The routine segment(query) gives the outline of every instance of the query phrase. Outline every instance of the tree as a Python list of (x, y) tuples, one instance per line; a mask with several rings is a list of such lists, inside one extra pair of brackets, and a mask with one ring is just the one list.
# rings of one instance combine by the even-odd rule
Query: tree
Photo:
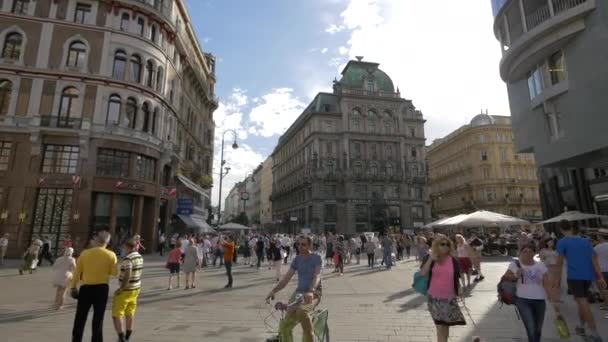
[(241, 224), (247, 226), (249, 225), (249, 220), (245, 212), (241, 212), (234, 220), (235, 223)]

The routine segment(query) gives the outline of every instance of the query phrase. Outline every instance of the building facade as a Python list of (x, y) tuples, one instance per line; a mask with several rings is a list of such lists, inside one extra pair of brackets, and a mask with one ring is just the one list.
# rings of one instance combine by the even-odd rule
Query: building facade
[(271, 199), (273, 186), (273, 176), (272, 172), (273, 162), (272, 157), (268, 157), (263, 163), (261, 172), (260, 181), (260, 223), (262, 228), (271, 227), (273, 223), (272, 208), (272, 203)]
[(61, 253), (63, 239), (69, 234), (80, 249), (95, 231), (108, 228), (115, 237), (114, 242), (138, 233), (153, 247), (159, 230), (165, 230), (175, 222), (176, 198), (190, 198), (193, 203), (193, 215), (204, 217), (210, 194), (201, 185), (205, 175), (211, 176), (214, 126), (212, 115), (218, 103), (214, 95), (214, 57), (201, 51), (183, 0), (145, 1), (116, 1), (64, 0), (46, 1), (2, 0), (0, 6), (0, 230), (11, 234), (9, 255), (19, 255), (34, 237), (49, 236), (56, 253)]
[(603, 61), (608, 52), (608, 5), (607, 1), (587, 0), (510, 0), (501, 2), (495, 17), (494, 32), (502, 47), (503, 56), (500, 65), (500, 75), (507, 84), (517, 152), (534, 153), (539, 172), (544, 216), (550, 217), (569, 209), (608, 214), (608, 136), (604, 133), (608, 123), (605, 111), (608, 105), (607, 90), (608, 67)]
[(437, 219), (480, 210), (486, 210), (535, 221), (542, 219), (536, 170), (533, 154), (520, 154), (515, 151), (510, 117), (481, 114), (473, 118), (470, 124), (462, 127), (443, 138), (435, 140), (427, 149), (427, 156), (431, 193), (431, 204), (433, 218)]
[(224, 201), (224, 207), (223, 212), (221, 216), (222, 221), (221, 224), (231, 222), (237, 218), (242, 211), (243, 213), (243, 207), (241, 198), (241, 194), (245, 191), (245, 182), (237, 182), (231, 189), (226, 197)]
[(334, 93), (319, 93), (294, 123), (280, 139), (273, 153), (273, 179), (272, 200), (273, 220), (280, 223), (283, 230), (296, 232), (305, 227), (316, 232), (329, 231), (351, 233), (385, 229), (389, 226), (404, 228), (419, 226), (430, 217), (427, 179), (424, 160), (424, 120), (421, 112), (416, 109), (410, 100), (403, 99), (388, 75), (378, 68), (379, 64), (364, 61), (359, 57), (348, 62), (342, 73), (341, 81), (334, 80)]

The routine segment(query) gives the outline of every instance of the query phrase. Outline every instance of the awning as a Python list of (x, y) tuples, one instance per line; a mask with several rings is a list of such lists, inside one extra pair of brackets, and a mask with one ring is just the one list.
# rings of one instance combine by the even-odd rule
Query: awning
[(187, 228), (196, 229), (200, 233), (212, 233), (216, 231), (207, 224), (202, 216), (194, 215), (176, 215), (186, 224)]
[(180, 181), (180, 182), (193, 191), (194, 191), (200, 194), (204, 197), (208, 199), (210, 198), (209, 195), (206, 190), (205, 190), (190, 180), (186, 177), (178, 174), (177, 177)]

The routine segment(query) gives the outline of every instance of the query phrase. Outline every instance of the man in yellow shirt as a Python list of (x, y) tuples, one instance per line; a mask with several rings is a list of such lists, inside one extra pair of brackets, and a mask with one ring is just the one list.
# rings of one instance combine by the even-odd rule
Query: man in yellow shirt
[[(103, 322), (109, 291), (109, 284), (110, 276), (117, 276), (117, 259), (116, 254), (106, 248), (110, 240), (111, 236), (107, 231), (100, 231), (95, 239), (97, 246), (83, 251), (77, 261), (77, 267), (71, 283), (71, 293), (72, 297), (78, 300), (77, 305), (72, 334), (72, 342), (82, 342), (83, 334), (86, 323), (89, 310), (93, 306), (92, 337), (91, 342), (103, 342)], [(80, 289), (77, 288), (80, 282)]]

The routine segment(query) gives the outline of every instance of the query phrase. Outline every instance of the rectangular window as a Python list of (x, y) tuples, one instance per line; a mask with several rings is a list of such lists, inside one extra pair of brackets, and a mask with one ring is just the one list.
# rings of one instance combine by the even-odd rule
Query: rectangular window
[(484, 144), (485, 142), (485, 134), (484, 136), (483, 134), (479, 136), (479, 142), (480, 144)]
[(414, 146), (412, 149), (411, 147), (411, 157), (413, 161), (417, 160), (417, 150)]
[(500, 149), (501, 159), (503, 161), (507, 161), (507, 150), (503, 148), (504, 149)]
[(361, 152), (361, 144), (359, 143), (355, 143), (354, 146), (354, 157), (358, 159), (360, 159), (362, 157)]
[(409, 132), (411, 137), (416, 137), (416, 129), (413, 127), (409, 127)]
[(87, 4), (79, 3), (77, 3), (74, 16), (74, 22), (81, 24), (85, 24), (89, 23), (89, 20), (91, 16), (91, 5)]
[(487, 150), (481, 150), (480, 153), (480, 159), (483, 161), (487, 161), (488, 159), (488, 157)]
[(27, 14), (29, 0), (14, 0), (13, 6), (12, 9), (12, 13), (19, 14)]
[(61, 145), (45, 145), (42, 164), (42, 173), (49, 173), (72, 174), (76, 173), (79, 156), (79, 146)]
[(562, 134), (561, 120), (561, 116), (560, 113), (554, 112), (549, 112), (551, 113), (546, 113), (546, 120), (549, 132), (550, 138), (555, 139), (559, 138)]
[(411, 209), (412, 219), (416, 220), (420, 220), (424, 219), (424, 208), (420, 206), (412, 206)]
[(97, 169), (96, 171), (98, 176), (127, 177), (129, 176), (129, 162), (130, 156), (128, 152), (117, 150), (112, 149), (100, 148), (98, 152), (97, 161)]
[(542, 74), (540, 68), (536, 68), (535, 70), (531, 71), (528, 75), (528, 83), (530, 99), (534, 99), (536, 97), (542, 92), (543, 88)]
[(8, 171), (9, 169), (11, 159), (13, 143), (11, 142), (4, 141), (0, 141), (0, 171)]
[(496, 198), (496, 192), (494, 188), (490, 188), (486, 189), (486, 200), (489, 202), (493, 202)]
[(324, 218), (325, 222), (336, 222), (337, 220), (337, 208), (336, 204), (325, 204), (324, 207)]
[(355, 205), (355, 221), (358, 222), (368, 222), (369, 220), (369, 206), (364, 204), (359, 204)]
[(483, 175), (483, 179), (490, 179), (490, 169), (488, 168), (483, 168), (482, 171)]
[(549, 72), (552, 84), (554, 85), (559, 83), (567, 79), (566, 67), (563, 53), (560, 50), (549, 57)]
[(35, 206), (33, 222), (31, 231), (33, 236), (47, 236), (51, 241), (51, 252), (55, 256), (63, 254), (63, 240), (65, 233), (69, 232), (69, 228), (71, 215), (72, 199), (73, 189), (41, 188), (38, 193)]
[(417, 187), (412, 187), (411, 189), (410, 187), (411, 194), (411, 198), (415, 200), (422, 200), (423, 198), (423, 193), (421, 188)]
[(137, 178), (142, 180), (153, 181), (155, 180), (156, 160), (153, 158), (147, 157), (142, 155), (138, 155), (136, 161), (136, 174)]

